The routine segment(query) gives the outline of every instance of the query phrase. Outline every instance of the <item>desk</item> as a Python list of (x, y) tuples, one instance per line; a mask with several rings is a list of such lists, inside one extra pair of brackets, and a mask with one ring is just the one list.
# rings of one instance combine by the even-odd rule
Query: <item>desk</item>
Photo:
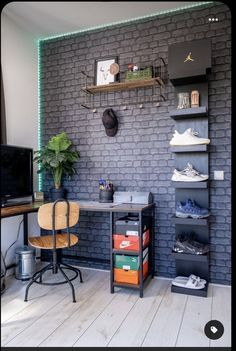
[[(149, 272), (148, 276), (154, 277), (154, 212), (155, 204), (153, 203), (145, 205), (143, 204), (133, 204), (111, 203), (101, 203), (94, 201), (87, 201), (79, 200), (78, 203), (81, 211), (109, 212), (110, 216), (110, 261), (111, 293), (114, 293), (114, 287), (119, 286), (134, 288), (139, 290), (141, 298), (143, 295), (143, 284), (147, 279), (143, 279), (143, 257), (142, 252), (143, 248), (142, 219), (143, 213), (147, 211), (152, 211), (151, 236), (149, 251)], [(139, 255), (140, 261), (139, 281), (140, 281), (139, 285), (135, 285), (122, 283), (118, 283), (114, 282), (114, 270), (113, 266), (114, 258), (114, 254), (119, 253), (124, 254), (134, 255), (134, 252), (117, 250), (113, 250), (113, 243), (114, 213), (118, 213), (116, 212), (138, 213), (139, 217), (139, 233), (142, 233), (139, 236), (139, 252), (135, 255)], [(23, 221), (24, 243), (26, 246), (28, 243), (28, 213), (38, 212), (39, 207), (45, 202), (32, 202), (32, 203), (23, 205), (1, 208), (1, 218), (5, 218), (14, 216), (23, 215)]]

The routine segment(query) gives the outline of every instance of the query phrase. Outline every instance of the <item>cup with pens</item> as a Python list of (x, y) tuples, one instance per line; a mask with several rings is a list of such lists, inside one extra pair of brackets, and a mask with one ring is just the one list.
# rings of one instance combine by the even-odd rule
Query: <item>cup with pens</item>
[(102, 203), (109, 203), (113, 202), (113, 195), (114, 191), (113, 190), (113, 186), (112, 182), (108, 179), (107, 180), (101, 179), (99, 181), (99, 202)]

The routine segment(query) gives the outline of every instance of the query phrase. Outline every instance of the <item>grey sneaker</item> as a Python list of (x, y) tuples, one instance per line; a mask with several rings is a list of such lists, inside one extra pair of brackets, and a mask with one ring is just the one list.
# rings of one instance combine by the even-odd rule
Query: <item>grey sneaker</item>
[(184, 169), (179, 171), (180, 170), (175, 169), (173, 173), (173, 175), (171, 179), (173, 181), (178, 181), (193, 182), (204, 181), (208, 179), (208, 175), (201, 174), (196, 170), (193, 167), (190, 163), (187, 163), (187, 165)]

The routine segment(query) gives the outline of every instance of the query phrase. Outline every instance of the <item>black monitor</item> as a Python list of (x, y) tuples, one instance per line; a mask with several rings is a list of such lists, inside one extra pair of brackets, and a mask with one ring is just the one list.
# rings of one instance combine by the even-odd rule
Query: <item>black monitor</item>
[(33, 193), (33, 149), (23, 147), (7, 145), (1, 145), (1, 169), (0, 167), (1, 188), (0, 192), (1, 198), (1, 207), (9, 206), (19, 204), (19, 202), (11, 201), (11, 199), (22, 198), (30, 196), (32, 197)]

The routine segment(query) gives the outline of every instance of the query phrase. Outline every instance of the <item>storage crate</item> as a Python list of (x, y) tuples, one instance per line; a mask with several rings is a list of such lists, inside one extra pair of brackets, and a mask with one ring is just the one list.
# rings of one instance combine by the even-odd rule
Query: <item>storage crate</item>
[(125, 77), (125, 81), (140, 80), (151, 79), (152, 77), (152, 67), (148, 67), (144, 69), (132, 72), (133, 71), (127, 71)]
[[(128, 250), (139, 251), (139, 236), (130, 235), (114, 234), (113, 237), (113, 246), (115, 249), (122, 250)], [(149, 243), (150, 237), (150, 232), (148, 228), (143, 234), (143, 247)]]

